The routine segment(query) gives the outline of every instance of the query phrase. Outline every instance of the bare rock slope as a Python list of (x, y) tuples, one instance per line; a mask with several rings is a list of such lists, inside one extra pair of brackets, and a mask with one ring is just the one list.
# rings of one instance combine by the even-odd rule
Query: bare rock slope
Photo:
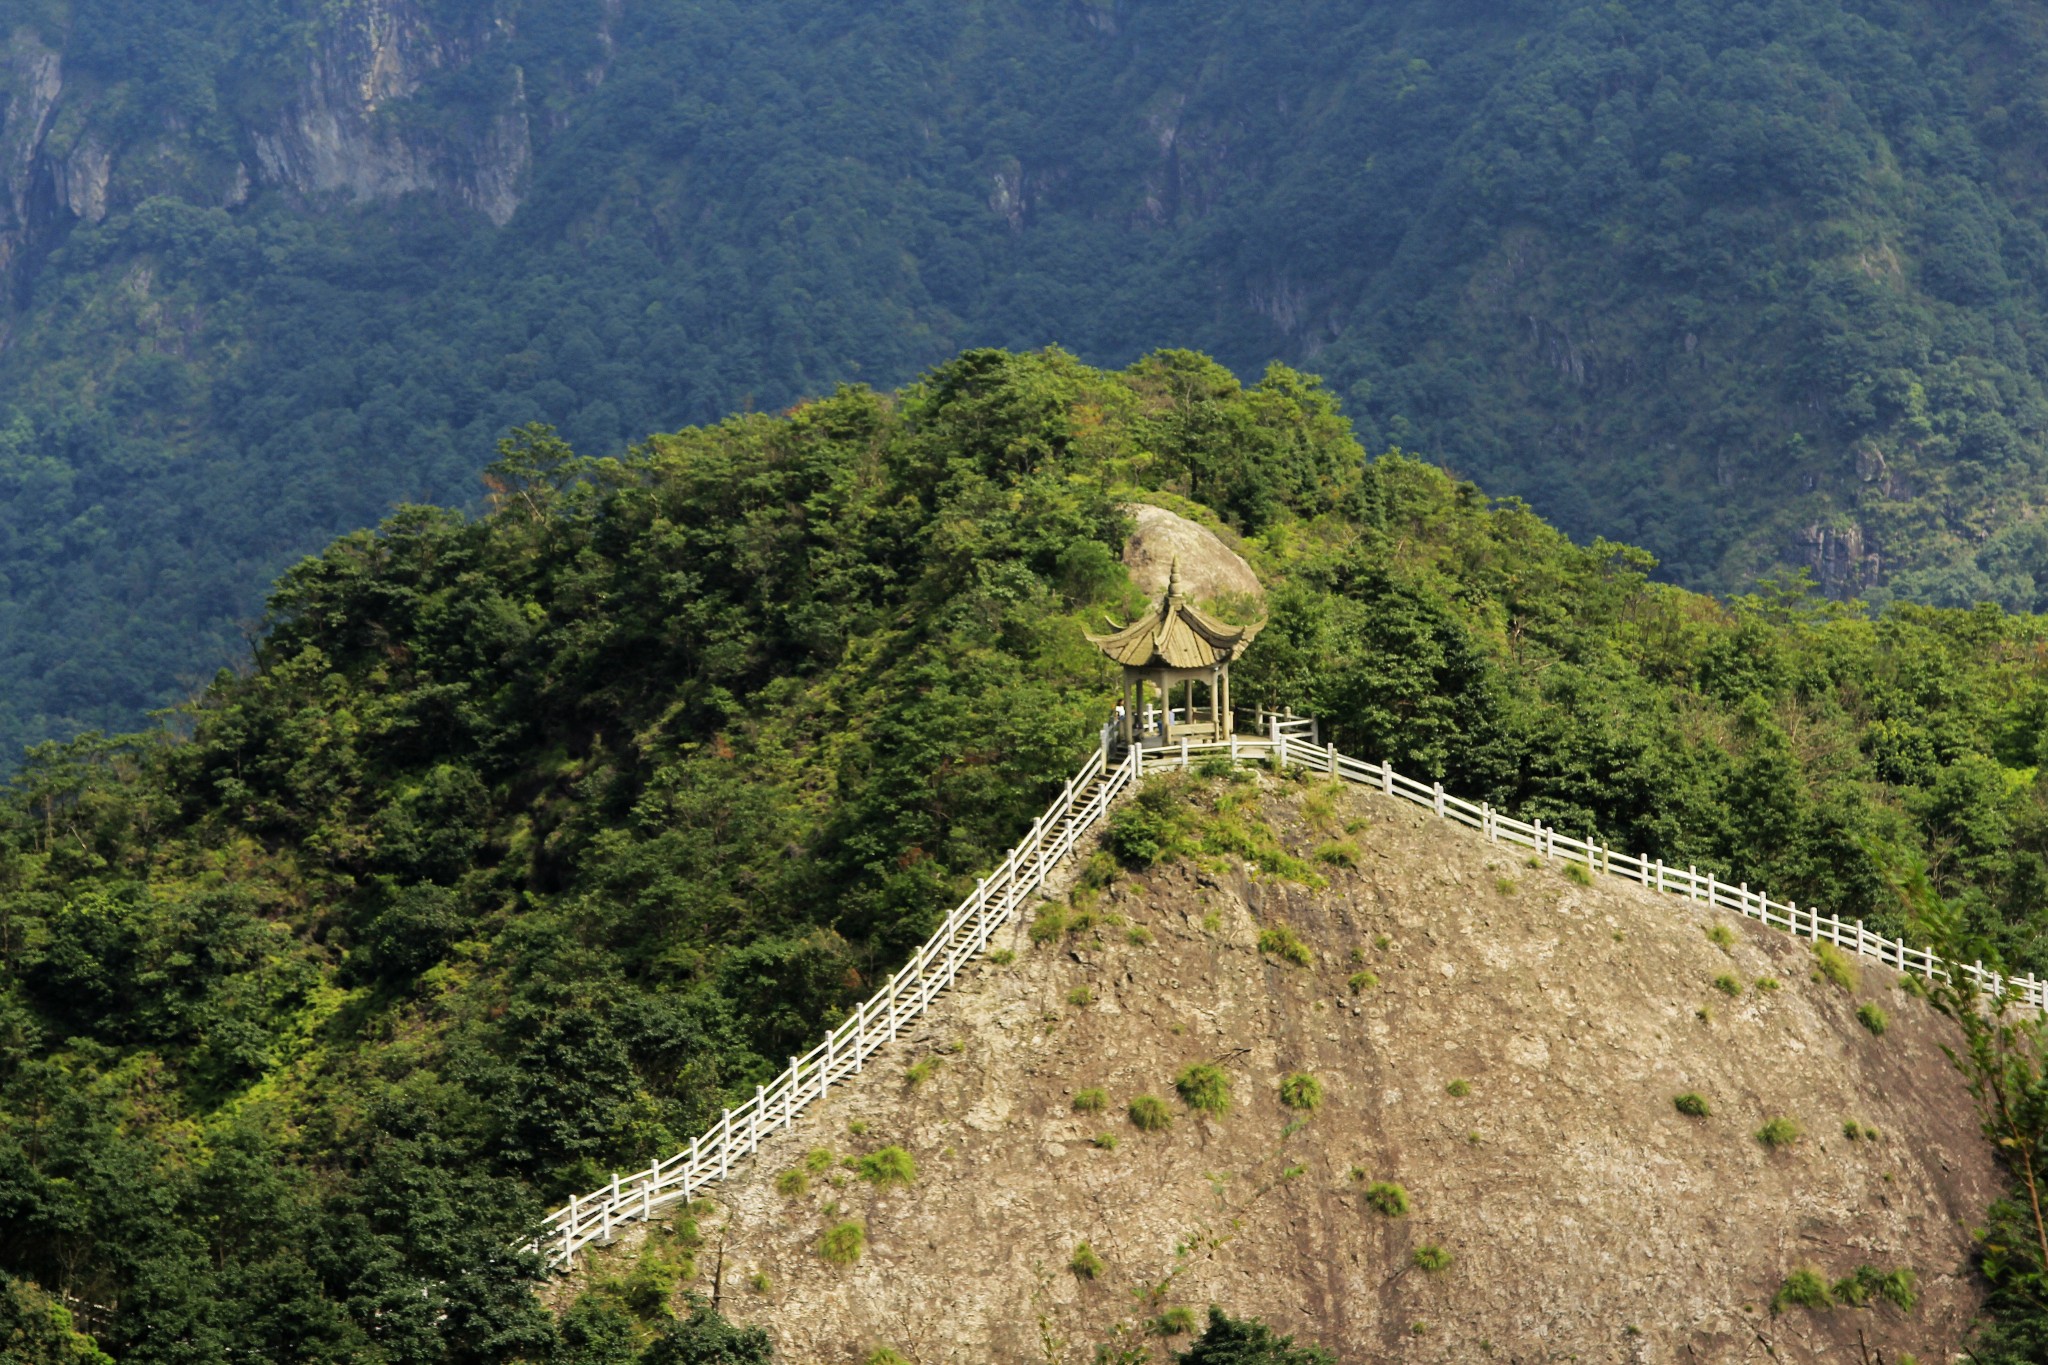
[[(1959, 1081), (1938, 1048), (1950, 1027), (1888, 974), (1865, 966), (1855, 992), (1819, 978), (1804, 944), (1738, 920), (1724, 945), (1693, 906), (1603, 878), (1594, 887), (1373, 793), (1261, 778), (1258, 786), (1187, 782), (1188, 818), (1282, 844), (1316, 869), (1281, 880), (1237, 856), (1187, 857), (1109, 886), (1078, 927), (1035, 944), (1020, 922), (1008, 939), (1015, 961), (977, 968), (904, 1045), (764, 1149), (760, 1163), (716, 1192), (698, 1264), (729, 1315), (765, 1324), (790, 1362), (857, 1362), (885, 1343), (915, 1361), (1086, 1362), (1116, 1328), (1214, 1302), (1331, 1348), (1341, 1361), (1826, 1361), (1951, 1357), (1978, 1305), (1966, 1230), (1995, 1194), (1996, 1174)], [(1796, 1267), (1836, 1280), (1863, 1266), (1914, 1271), (1917, 1305), (1771, 1312), (1772, 1295)], [(1231, 1106), (1221, 1117), (1193, 1113), (1175, 1094), (1175, 1076), (1192, 1063), (1215, 1063), (1229, 1077)], [(879, 1189), (842, 1163), (892, 1143), (916, 1157), (914, 1184)], [(865, 1252), (847, 1267), (820, 1256), (821, 1236), (847, 1221), (865, 1229)], [(1281, 1081), (1295, 1072), (1317, 1078), (1323, 1101), (1312, 1113), (1282, 1105)], [(1171, 1127), (1142, 1132), (1127, 1115), (1133, 1096), (1165, 1099)], [(775, 1181), (819, 1149), (835, 1162), (797, 1195)], [(1390, 1218), (1369, 1202), (1372, 1181), (1404, 1186), (1411, 1210)], [(1798, 1125), (1798, 1140), (1772, 1149), (1754, 1135), (1778, 1117)], [(1092, 1280), (1069, 1268), (1084, 1240), (1102, 1265)], [(1881, 1037), (1856, 1018), (1864, 1002), (1889, 1016)], [(1708, 1100), (1706, 1118), (1676, 1111), (1684, 1091)], [(1419, 1268), (1423, 1247), (1449, 1253), (1446, 1268)], [(1076, 1110), (1088, 1089), (1106, 1092), (1102, 1111)]]

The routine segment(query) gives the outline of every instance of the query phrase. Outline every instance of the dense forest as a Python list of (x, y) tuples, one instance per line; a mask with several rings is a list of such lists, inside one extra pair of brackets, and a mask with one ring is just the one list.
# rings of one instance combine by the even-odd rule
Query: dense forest
[(838, 382), (901, 385), (966, 345), (1060, 346), (1112, 366), (1163, 345), (1200, 347), (1249, 380), (1273, 358), (1326, 374), (1369, 449), (1400, 445), (1531, 504), (1563, 530), (1645, 545), (1667, 581), (1726, 593), (1807, 564), (1828, 598), (2048, 608), (2043, 378), (2048, 21), (2025, 0), (1751, 0), (1745, 3), (1195, 5), (1184, 0), (868, 4), (849, 0), (1, 0), (0, 86), (0, 765), (31, 741), (134, 726), (243, 652), (266, 586), (290, 561), (410, 500), (476, 508), (478, 470), (505, 431), (540, 419), (588, 455), (618, 455), (648, 433), (829, 394)]
[(657, 436), (620, 458), (580, 456), (546, 428), (525, 428), (499, 447), (483, 516), (413, 506), (293, 567), (274, 590), (251, 669), (224, 673), (161, 731), (39, 745), (0, 802), (0, 1263), (9, 1322), (58, 1342), (53, 1314), (70, 1310), (121, 1361), (626, 1361), (675, 1335), (658, 1291), (691, 1275), (686, 1247), (550, 1319), (527, 1292), (538, 1266), (505, 1250), (549, 1203), (675, 1148), (861, 997), (1025, 827), (1091, 745), (1115, 686), (1082, 630), (1137, 603), (1119, 557), (1133, 495), (1197, 516), (1234, 540), (1270, 585), (1269, 622), (1238, 670), (1237, 697), (1324, 716), (1338, 744), (1515, 810), (1907, 933), (1937, 897), (1959, 915), (1957, 950), (2048, 972), (2048, 619), (1897, 604), (1876, 617), (1828, 601), (1796, 575), (1725, 603), (1653, 581), (1649, 554), (1604, 540), (1575, 544), (1529, 510), (1395, 451), (1368, 460), (1325, 387), (1278, 365), (1249, 387), (1199, 354), (1162, 351), (1112, 373), (1059, 353), (968, 352), (894, 395), (853, 386), (790, 410)]

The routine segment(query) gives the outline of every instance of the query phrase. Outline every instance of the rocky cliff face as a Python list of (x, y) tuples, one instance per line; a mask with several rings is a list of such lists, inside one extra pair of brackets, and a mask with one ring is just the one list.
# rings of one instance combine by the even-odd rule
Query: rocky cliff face
[[(1169, 866), (1110, 888), (1089, 926), (1035, 946), (1020, 927), (1008, 941), (1015, 965), (989, 965), (936, 1008), (902, 1050), (779, 1137), (701, 1216), (699, 1262), (727, 1313), (766, 1325), (789, 1361), (852, 1361), (886, 1343), (915, 1361), (1084, 1362), (1115, 1330), (1214, 1302), (1330, 1347), (1342, 1361), (1833, 1361), (1858, 1359), (1859, 1342), (1888, 1358), (1950, 1359), (1979, 1303), (1967, 1232), (1998, 1186), (1962, 1087), (1940, 1051), (1947, 1023), (1871, 968), (1853, 993), (1817, 978), (1808, 949), (1787, 936), (1737, 921), (1724, 949), (1689, 905), (1603, 878), (1593, 888), (1376, 795), (1275, 784), (1255, 811), (1298, 856), (1332, 844), (1356, 851), (1322, 863), (1327, 889), (1271, 879), (1240, 859)], [(1840, 1280), (1861, 1266), (1914, 1272), (1916, 1304), (1772, 1312), (1772, 1296), (1795, 1268)], [(921, 1171), (910, 1187), (876, 1191), (838, 1163), (887, 1144), (909, 1148)], [(1175, 1099), (1174, 1077), (1191, 1062), (1220, 1065), (1232, 1087), (1228, 1113), (1203, 1117)], [(868, 1247), (856, 1265), (835, 1267), (818, 1253), (824, 1231), (848, 1220), (864, 1227)], [(1171, 1127), (1141, 1132), (1126, 1114), (1141, 1093), (1167, 1100)], [(1324, 1098), (1312, 1112), (1281, 1103), (1283, 1077), (1313, 1075)], [(832, 1156), (801, 1194), (775, 1184), (811, 1150)], [(1390, 1218), (1366, 1194), (1376, 1180), (1404, 1186), (1411, 1211)], [(1284, 927), (1300, 938), (1304, 963), (1259, 950), (1260, 933)], [(1754, 1135), (1780, 1117), (1802, 1136), (1774, 1150)], [(1876, 1002), (1892, 1021), (1880, 1038), (1857, 1022), (1857, 1006)], [(1091, 1279), (1068, 1268), (1083, 1240), (1103, 1264)], [(1706, 1097), (1710, 1113), (1689, 1118), (1673, 1104), (1686, 1091)], [(619, 1273), (636, 1253), (628, 1238), (597, 1273)]]
[(0, 49), (4, 121), (0, 121), (0, 274), (14, 280), (76, 225), (100, 223), (111, 212), (163, 193), (195, 203), (238, 204), (262, 186), (280, 189), (311, 203), (363, 203), (428, 192), (503, 225), (518, 208), (533, 155), (524, 79), (515, 67), (481, 109), (470, 92), (454, 115), (428, 108), (422, 97), (436, 78), (459, 72), (511, 31), (508, 18), (490, 11), (463, 24), (433, 20), (419, 0), (344, 0), (321, 7), (306, 32), (305, 56), (281, 99), (236, 100), (214, 90), (215, 106), (249, 111), (201, 137), (175, 111), (161, 110), (154, 127), (112, 113), (122, 73), (73, 71), (64, 46), (29, 28), (15, 30)]
[(472, 119), (464, 135), (422, 131), (404, 118), (405, 104), (432, 74), (466, 66), (507, 22), (495, 17), (467, 32), (438, 32), (415, 0), (354, 0), (331, 15), (293, 101), (272, 126), (250, 130), (260, 182), (282, 186), (304, 195), (339, 194), (361, 203), (425, 190), (445, 194), (502, 226), (518, 207), (521, 182), (532, 160), (523, 82), (516, 74), (495, 112)]

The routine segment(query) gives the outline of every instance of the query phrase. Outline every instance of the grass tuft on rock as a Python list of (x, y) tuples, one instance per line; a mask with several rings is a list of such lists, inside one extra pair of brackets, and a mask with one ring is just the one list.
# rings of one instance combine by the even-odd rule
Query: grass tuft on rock
[(1279, 1084), (1279, 1097), (1283, 1105), (1288, 1108), (1312, 1113), (1320, 1107), (1324, 1099), (1324, 1091), (1319, 1079), (1303, 1071), (1287, 1075)]
[(1076, 1092), (1072, 1100), (1072, 1107), (1075, 1112), (1091, 1113), (1100, 1112), (1107, 1107), (1108, 1099), (1106, 1091), (1100, 1088), (1090, 1087)]
[(1813, 950), (1816, 961), (1816, 969), (1823, 978), (1844, 990), (1853, 993), (1860, 988), (1860, 971), (1848, 954), (1828, 943), (1816, 943)]
[(1228, 1078), (1221, 1068), (1208, 1063), (1195, 1063), (1185, 1068), (1175, 1079), (1175, 1088), (1183, 1103), (1191, 1110), (1220, 1116), (1228, 1112), (1230, 1104), (1230, 1087)]
[(1833, 1307), (1835, 1301), (1828, 1285), (1818, 1272), (1810, 1268), (1799, 1268), (1788, 1275), (1772, 1299), (1770, 1307), (1774, 1315), (1782, 1313), (1787, 1307), (1800, 1307), (1823, 1312)]
[(818, 1245), (819, 1255), (828, 1263), (839, 1266), (849, 1266), (858, 1262), (864, 1253), (866, 1241), (865, 1229), (860, 1223), (848, 1220), (835, 1225), (823, 1232)]
[(862, 1179), (879, 1188), (887, 1188), (912, 1185), (917, 1179), (917, 1168), (913, 1156), (903, 1147), (893, 1144), (864, 1155), (858, 1162), (858, 1173)]
[(1129, 1101), (1128, 1114), (1130, 1122), (1141, 1131), (1150, 1132), (1164, 1131), (1172, 1124), (1173, 1116), (1165, 1102), (1150, 1094), (1142, 1094)]
[(1889, 1025), (1888, 1017), (1881, 1007), (1873, 1003), (1866, 1003), (1858, 1008), (1856, 1015), (1859, 1022), (1874, 1036), (1883, 1036)]
[(1411, 1255), (1411, 1262), (1416, 1268), (1428, 1273), (1436, 1273), (1447, 1269), (1451, 1264), (1453, 1259), (1452, 1254), (1440, 1246), (1432, 1243), (1425, 1243), (1415, 1248)]
[(1313, 964), (1313, 951), (1287, 926), (1275, 925), (1261, 931), (1257, 942), (1258, 950), (1263, 954), (1276, 957), (1298, 966), (1307, 967)]
[(1688, 1092), (1677, 1095), (1673, 1100), (1674, 1106), (1679, 1113), (1688, 1117), (1703, 1118), (1710, 1116), (1710, 1105), (1704, 1097), (1695, 1092)]
[(1784, 1117), (1775, 1117), (1765, 1122), (1754, 1134), (1755, 1139), (1767, 1148), (1780, 1149), (1797, 1143), (1802, 1138), (1802, 1130), (1794, 1120)]
[(1392, 1182), (1376, 1181), (1368, 1184), (1364, 1192), (1366, 1203), (1385, 1216), (1395, 1218), (1404, 1216), (1411, 1210), (1410, 1198), (1402, 1185)]
[(1106, 1269), (1105, 1264), (1092, 1249), (1086, 1240), (1077, 1244), (1067, 1267), (1077, 1278), (1088, 1281), (1096, 1280)]

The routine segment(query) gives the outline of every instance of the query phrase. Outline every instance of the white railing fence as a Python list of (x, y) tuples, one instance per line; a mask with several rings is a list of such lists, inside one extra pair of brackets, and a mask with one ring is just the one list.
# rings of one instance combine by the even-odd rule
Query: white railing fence
[(549, 1216), (527, 1251), (540, 1253), (552, 1269), (571, 1269), (578, 1249), (611, 1241), (618, 1227), (694, 1197), (826, 1095), (833, 1084), (862, 1071), (865, 1060), (898, 1037), (987, 945), (991, 937), (1106, 814), (1111, 804), (1147, 773), (1189, 769), (1212, 757), (1304, 768), (1426, 807), (1439, 817), (1477, 830), (1488, 838), (1732, 913), (1930, 978), (1958, 969), (1984, 991), (2048, 1010), (2048, 986), (2031, 976), (2006, 977), (1979, 964), (1946, 964), (1934, 952), (1866, 931), (1861, 921), (1845, 921), (1688, 868), (1681, 869), (1512, 818), (1396, 772), (1391, 762), (1363, 763), (1314, 740), (1320, 729), (1311, 720), (1261, 712), (1264, 733), (1130, 751), (1114, 762), (1107, 726), (1094, 753), (992, 875), (978, 884), (910, 960), (817, 1046), (721, 1119), (685, 1150), (575, 1199)]
[(985, 948), (993, 932), (1016, 911), (1141, 773), (1137, 750), (1112, 763), (1107, 737), (997, 869), (957, 906), (917, 953), (820, 1043), (738, 1107), (724, 1111), (717, 1123), (683, 1151), (631, 1174), (616, 1174), (608, 1186), (574, 1199), (545, 1219), (540, 1235), (524, 1249), (541, 1253), (552, 1268), (571, 1269), (576, 1251), (589, 1244), (609, 1242), (618, 1226), (691, 1199), (704, 1187), (723, 1178), (778, 1128), (787, 1129), (809, 1105), (825, 1098), (833, 1084), (861, 1072), (865, 1061), (920, 1015)]

